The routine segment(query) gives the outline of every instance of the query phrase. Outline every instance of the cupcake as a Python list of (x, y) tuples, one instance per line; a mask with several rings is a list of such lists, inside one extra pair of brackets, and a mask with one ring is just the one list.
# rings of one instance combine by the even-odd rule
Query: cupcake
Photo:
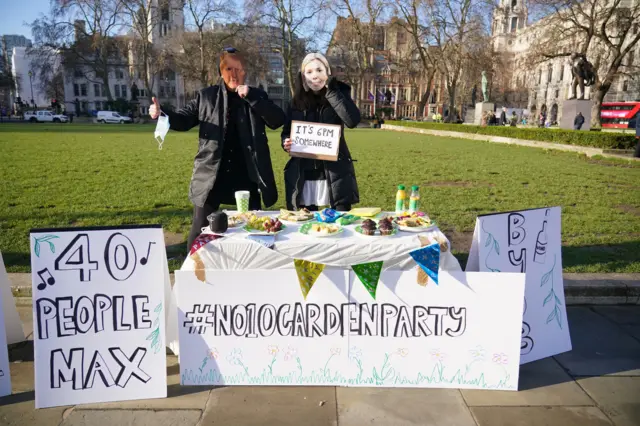
[(381, 235), (390, 235), (393, 231), (393, 225), (390, 219), (386, 218), (379, 221), (378, 228), (379, 230)]
[(373, 220), (367, 219), (365, 220), (364, 220), (361, 226), (362, 232), (363, 234), (368, 235), (374, 235), (376, 230), (376, 224)]

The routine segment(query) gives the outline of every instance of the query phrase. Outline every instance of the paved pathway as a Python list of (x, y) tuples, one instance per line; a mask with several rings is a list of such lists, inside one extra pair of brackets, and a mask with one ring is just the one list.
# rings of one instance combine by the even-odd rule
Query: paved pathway
[[(256, 425), (326, 425), (357, 426), (369, 424), (387, 425), (454, 426), (594, 426), (599, 425), (640, 426), (640, 306), (572, 306), (567, 309), (574, 350), (568, 353), (522, 366), (519, 392), (462, 390), (345, 388), (325, 387), (185, 387), (179, 385), (179, 368), (176, 356), (168, 356), (168, 398), (163, 399), (97, 404), (34, 410), (32, 344), (28, 342), (12, 348), (10, 353), (13, 395), (0, 399), (0, 425), (74, 426), (79, 425), (157, 426), (172, 425), (231, 425), (235, 426)], [(31, 306), (20, 306), (19, 310), (27, 335), (32, 333)]]

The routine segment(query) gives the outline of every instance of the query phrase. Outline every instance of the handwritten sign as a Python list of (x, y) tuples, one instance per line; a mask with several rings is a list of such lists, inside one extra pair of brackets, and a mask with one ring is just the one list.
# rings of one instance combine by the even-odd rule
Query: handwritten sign
[(292, 143), (290, 152), (291, 156), (331, 161), (337, 161), (340, 140), (342, 131), (341, 126), (337, 125), (326, 124), (307, 122), (292, 121), (290, 138)]
[(166, 397), (165, 316), (164, 286), (166, 271), (166, 260), (163, 233), (159, 225), (97, 228), (51, 229), (32, 230), (30, 234), (32, 278), (34, 332), (36, 408), (87, 403)]
[(554, 207), (480, 216), (477, 218), (467, 271), (512, 272), (526, 273), (526, 283), (524, 313), (522, 327), (521, 362), (526, 363), (572, 350), (571, 341), (567, 319), (563, 283), (561, 249), (561, 207)]
[[(12, 394), (9, 367), (9, 362), (7, 346), (7, 341), (5, 317), (4, 310), (6, 303), (3, 303), (6, 296), (3, 291), (0, 291), (0, 397)], [(0, 262), (2, 269), (1, 273), (5, 276), (4, 277), (0, 276), (0, 279), (6, 279), (6, 273), (2, 261), (2, 257), (0, 253)], [(12, 307), (15, 311), (15, 306)]]
[(231, 271), (207, 270), (205, 284), (197, 278), (194, 271), (176, 271), (181, 380), (182, 385), (297, 385), (465, 388), (518, 390), (520, 327), (524, 289), (524, 274), (464, 273), (441, 273), (438, 286), (418, 286), (415, 271), (383, 271), (375, 301), (351, 271), (324, 270), (305, 299), (301, 295), (295, 270), (237, 270)]

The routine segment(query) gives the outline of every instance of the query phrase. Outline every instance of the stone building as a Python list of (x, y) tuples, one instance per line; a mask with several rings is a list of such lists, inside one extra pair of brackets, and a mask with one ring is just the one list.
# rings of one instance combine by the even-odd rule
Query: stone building
[[(543, 18), (534, 23), (529, 23), (527, 0), (501, 0), (494, 11), (492, 26), (493, 48), (501, 57), (505, 65), (503, 78), (493, 83), (495, 96), (492, 100), (499, 106), (525, 109), (534, 117), (544, 111), (552, 123), (558, 122), (562, 114), (562, 102), (570, 95), (572, 75), (568, 57), (559, 57), (539, 63), (532, 67), (529, 58), (533, 42), (542, 32), (549, 31), (550, 18)], [(605, 97), (604, 102), (640, 101), (640, 77), (619, 76)], [(639, 48), (637, 47), (624, 61), (630, 64), (635, 64)], [(559, 40), (559, 51), (563, 43), (570, 43), (570, 39)], [(587, 87), (585, 99), (591, 97), (591, 90)], [(495, 87), (501, 84), (505, 87)], [(637, 24), (634, 31), (638, 31)]]

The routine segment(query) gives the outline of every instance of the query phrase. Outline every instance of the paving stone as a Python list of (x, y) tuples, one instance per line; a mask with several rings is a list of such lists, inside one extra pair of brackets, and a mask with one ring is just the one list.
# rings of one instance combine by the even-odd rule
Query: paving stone
[(34, 390), (34, 375), (33, 362), (13, 362), (9, 364), (12, 389), (13, 393), (27, 392)]
[(532, 406), (593, 405), (592, 401), (586, 394), (552, 357), (520, 366), (519, 392), (484, 390), (474, 390), (466, 389), (461, 391), (468, 406)]
[(213, 390), (200, 426), (222, 425), (247, 426), (251, 425), (306, 426), (316, 426), (337, 425), (335, 387), (267, 387), (236, 386), (232, 387), (222, 388)]
[(337, 388), (338, 412), (338, 421), (341, 426), (358, 426), (372, 423), (384, 425), (403, 426), (415, 425), (426, 426), (434, 425), (443, 426), (475, 426), (475, 423), (458, 390), (450, 389), (419, 389), (397, 388)]
[(636, 426), (640, 425), (640, 377), (592, 377), (578, 380), (579, 385), (593, 398), (602, 411), (612, 419), (616, 426)]
[(196, 425), (201, 417), (201, 410), (179, 410), (163, 411), (141, 410), (80, 410), (74, 409), (68, 416), (61, 425), (64, 426), (115, 425), (120, 426), (185, 426)]
[(597, 407), (470, 407), (471, 410), (477, 422), (477, 426), (611, 426), (612, 424), (606, 416)]
[(40, 426), (58, 426), (62, 420), (64, 411), (69, 407), (58, 407), (35, 410), (35, 395), (33, 391), (28, 392), (22, 392), (0, 398), (0, 425), (5, 426), (23, 426), (27, 425)]
[(573, 350), (554, 357), (572, 376), (590, 376), (611, 375), (636, 376), (640, 375), (640, 342), (628, 334), (617, 325), (588, 308), (582, 307), (569, 307), (567, 311)]
[(167, 356), (167, 398), (146, 399), (140, 400), (113, 402), (106, 403), (86, 404), (78, 407), (78, 409), (92, 409), (96, 410), (105, 409), (180, 409), (186, 410), (191, 409), (197, 409), (204, 410), (212, 386), (180, 386), (179, 364), (176, 356)]
[(594, 307), (593, 310), (619, 325), (628, 333), (640, 341), (640, 306), (608, 306), (606, 307)]

